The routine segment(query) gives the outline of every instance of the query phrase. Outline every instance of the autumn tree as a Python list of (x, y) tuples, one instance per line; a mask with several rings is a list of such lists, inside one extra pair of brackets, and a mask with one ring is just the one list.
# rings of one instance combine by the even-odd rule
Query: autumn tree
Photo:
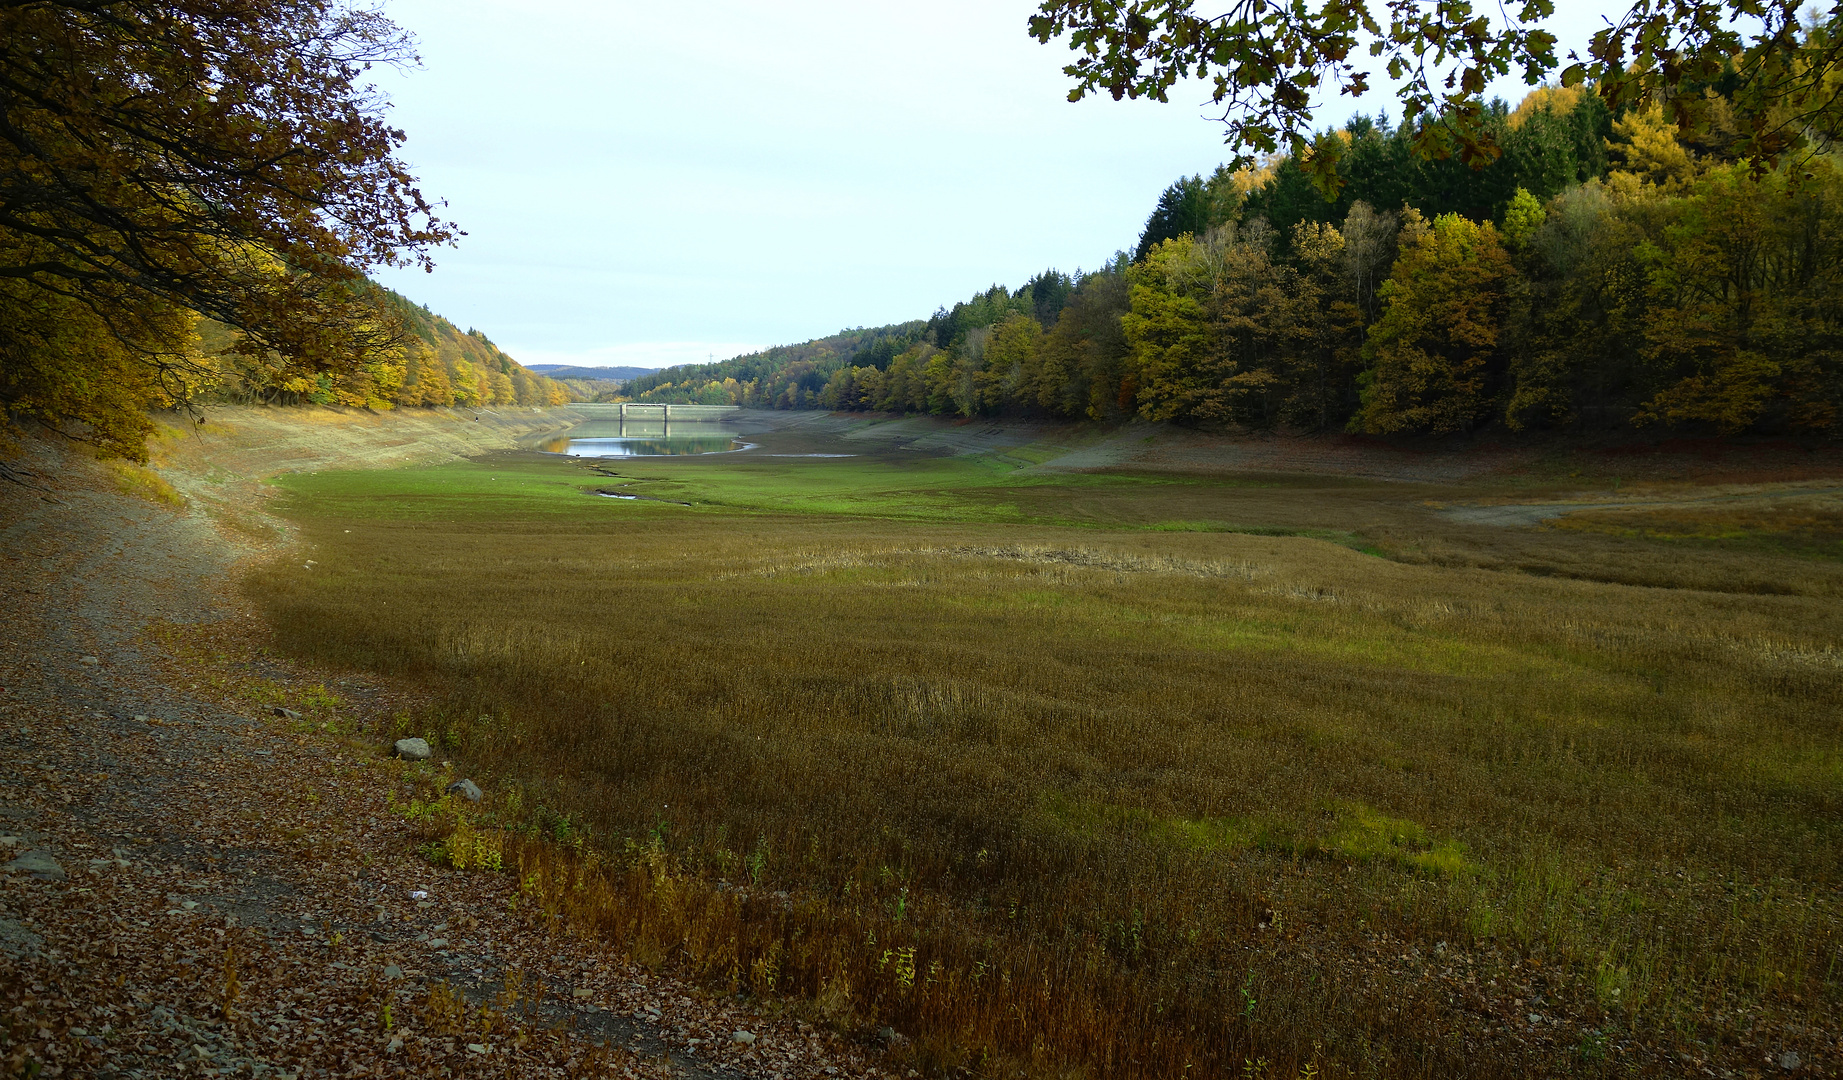
[[(377, 355), (400, 345), (400, 333), (363, 280), (364, 270), (381, 265), (428, 264), (430, 250), (453, 237), (395, 154), (405, 135), (384, 122), (382, 98), (361, 80), (369, 64), (414, 62), (408, 37), (380, 13), (337, 0), (42, 0), (0, 4), (0, 354), (11, 368), (32, 352), (35, 378), (5, 381), (0, 405), (129, 456), (139, 456), (137, 392), (89, 398), (71, 389), (100, 379), (172, 392), (186, 376), (184, 339), (193, 313), (235, 328), (240, 353), (264, 379), (352, 382)], [(57, 308), (86, 311), (90, 328), (115, 342), (82, 344), (28, 329)], [(123, 364), (145, 369), (142, 377), (122, 379)]]
[(1503, 213), (1502, 235), (1512, 248), (1521, 248), (1532, 234), (1546, 221), (1546, 213), (1541, 202), (1526, 189), (1519, 187)]
[(1777, 172), (1756, 178), (1741, 166), (1708, 173), (1671, 211), (1667, 224), (1641, 252), (1651, 285), (1646, 323), (1646, 355), (1659, 375), (1660, 388), (1639, 414), (1641, 421), (1706, 424), (1728, 435), (1772, 421), (1772, 426), (1804, 431), (1837, 428), (1843, 397), (1843, 182), (1828, 163), (1815, 163), (1804, 175)]
[(1591, 86), (1613, 114), (1660, 104), (1681, 131), (1705, 130), (1712, 123), (1711, 87), (1734, 122), (1733, 152), (1757, 165), (1767, 164), (1838, 128), (1836, 75), (1843, 53), (1836, 8), (1810, 29), (1799, 26), (1800, 0), (1637, 0), (1574, 53), (1559, 54), (1555, 35), (1539, 25), (1554, 13), (1553, 0), (1526, 0), (1494, 17), (1465, 0), (1436, 4), (1341, 2), (1317, 6), (1245, 0), (1202, 8), (1193, 0), (1043, 0), (1028, 29), (1040, 43), (1065, 37), (1077, 58), (1063, 70), (1074, 80), (1071, 101), (1093, 92), (1161, 101), (1184, 78), (1206, 79), (1239, 160), (1285, 148), (1328, 193), (1337, 191), (1346, 143), (1312, 129), (1313, 97), (1368, 92), (1371, 57), (1398, 87), (1403, 127), (1412, 133), (1415, 158), (1482, 169), (1504, 154), (1502, 131), (1482, 95), (1491, 81), (1516, 71), (1532, 87), (1555, 74), (1564, 88)]
[(1340, 227), (1343, 243), (1342, 254), (1345, 274), (1351, 285), (1353, 300), (1365, 322), (1375, 318), (1379, 287), (1396, 259), (1398, 220), (1394, 211), (1378, 211), (1367, 202), (1357, 201), (1351, 207)]
[(1392, 274), (1382, 289), (1383, 313), (1369, 331), (1360, 410), (1350, 423), (1353, 430), (1387, 434), (1446, 434), (1470, 430), (1488, 417), (1501, 368), (1500, 336), (1508, 290), (1515, 272), (1493, 226), (1450, 214), (1437, 218), (1430, 229), (1408, 229)]
[[(113, 310), (113, 323), (76, 298), (0, 277), (0, 403), (12, 417), (30, 417), (51, 426), (81, 422), (80, 436), (106, 454), (143, 460), (151, 425), (144, 410), (150, 405), (171, 404), (185, 395), (191, 382), (188, 358), (193, 336), (189, 314), (168, 304), (144, 299), (127, 311)], [(0, 427), (0, 451), (6, 449), (6, 432)]]
[(1126, 259), (1123, 253), (1100, 271), (1084, 275), (1042, 343), (1037, 388), (1037, 405), (1059, 416), (1113, 419), (1133, 409), (1132, 394), (1122, 392), (1127, 345), (1120, 320), (1129, 307)]
[(1160, 243), (1127, 271), (1129, 309), (1120, 320), (1130, 359), (1118, 393), (1122, 408), (1134, 408), (1147, 419), (1160, 420), (1219, 412), (1220, 380), (1213, 368), (1206, 305), (1215, 286), (1210, 254), (1196, 237), (1188, 234)]
[(406, 346), (405, 379), (400, 398), (402, 404), (413, 406), (451, 406), (454, 402), (454, 392), (448, 371), (434, 350), (427, 344), (417, 341)]
[(939, 350), (927, 343), (917, 343), (896, 356), (886, 369), (883, 394), (875, 404), (875, 408), (888, 411), (907, 412), (926, 411), (928, 396), (927, 385), (924, 375), (932, 355)]
[(1558, 428), (1580, 424), (1605, 427), (1625, 424), (1648, 394), (1649, 377), (1642, 356), (1647, 298), (1647, 271), (1636, 255), (1647, 243), (1648, 209), (1622, 205), (1605, 185), (1595, 183), (1572, 188), (1537, 209), (1524, 205), (1506, 216), (1506, 230), (1521, 240), (1512, 244), (1523, 288), (1514, 294), (1504, 336), (1509, 385), (1502, 416), (1509, 429)]
[(988, 344), (980, 380), (982, 405), (989, 411), (1007, 407), (1034, 412), (1037, 405), (1037, 387), (1041, 374), (1041, 349), (1044, 329), (1034, 316), (1016, 312), (993, 327)]
[(1297, 222), (1283, 258), (1276, 255), (1281, 246), (1265, 219), (1257, 218), (1245, 226), (1225, 225), (1202, 236), (1167, 241), (1128, 271), (1130, 310), (1121, 318), (1139, 414), (1149, 419), (1265, 426), (1283, 424), (1318, 429), (1343, 420), (1361, 341), (1362, 318), (1341, 232), (1325, 222)]
[(1295, 229), (1292, 245), (1294, 264), (1284, 310), (1286, 332), (1279, 344), (1279, 378), (1283, 391), (1276, 418), (1299, 427), (1322, 431), (1342, 424), (1354, 407), (1354, 379), (1359, 368), (1365, 314), (1360, 299), (1368, 275), (1365, 256), (1350, 253), (1352, 236), (1370, 239), (1361, 228), (1338, 229), (1326, 223), (1302, 224)]

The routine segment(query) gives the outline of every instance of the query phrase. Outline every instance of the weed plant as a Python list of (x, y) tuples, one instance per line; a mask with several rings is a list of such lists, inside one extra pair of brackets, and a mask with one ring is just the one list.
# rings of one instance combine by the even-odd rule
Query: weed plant
[[(403, 512), (404, 473), (317, 478), (292, 503), (316, 564), (277, 563), (250, 581), (284, 647), (308, 658), (417, 680), (437, 705), (408, 724), (499, 779), (498, 795), (434, 854), (457, 864), (516, 872), (533, 908), (719, 989), (799, 998), (841, 1024), (905, 1032), (917, 1067), (1100, 1077), (1619, 1075), (1699, 1060), (1758, 1062), (1761, 1049), (1841, 1029), (1843, 622), (1824, 561), (1681, 545), (1581, 530), (1523, 531), (1497, 548), (1415, 506), (1424, 492), (1364, 493), (1381, 522), (1354, 545), (1281, 532), (1358, 526), (1340, 488), (1197, 489), (1190, 515), (1164, 515), (1172, 484), (1074, 486), (1052, 524), (866, 517), (781, 513), (558, 499), (571, 465), (530, 466), (531, 505), (502, 488), (490, 513)], [(1221, 514), (1252, 527), (1235, 533), (1150, 527)], [(1675, 575), (1729, 589), (1638, 586), (1621, 577)], [(490, 462), (453, 475), (480, 489), (508, 470)], [(1517, 562), (1581, 568), (1577, 577), (1508, 572)], [(996, 497), (984, 487), (933, 504), (949, 509)]]

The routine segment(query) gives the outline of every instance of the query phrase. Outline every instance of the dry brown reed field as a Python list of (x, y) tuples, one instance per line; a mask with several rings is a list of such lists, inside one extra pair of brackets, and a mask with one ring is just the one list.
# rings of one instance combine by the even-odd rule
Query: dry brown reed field
[(1010, 479), (977, 462), (916, 463), (868, 455), (850, 462), (687, 461), (633, 467), (620, 482), (699, 505), (620, 502), (583, 493), (608, 479), (551, 458), (504, 456), (434, 469), (297, 477), (289, 506), (315, 563), (279, 562), (250, 581), (286, 652), (423, 685), (432, 706), (398, 726), (432, 738), (492, 789), (483, 811), (430, 810), (436, 857), (511, 871), (564, 932), (599, 934), (643, 961), (885, 1037), (893, 1060), (931, 1075), (1154, 1077), (1744, 1075), (1794, 1062), (1810, 1076), (1843, 1069), (1843, 739), (1843, 572), (1806, 506), (1792, 514), (1794, 541), (1655, 538), (1631, 529), (1462, 526), (1436, 506), (1530, 487), (1393, 485), (1286, 478), (1084, 476)]

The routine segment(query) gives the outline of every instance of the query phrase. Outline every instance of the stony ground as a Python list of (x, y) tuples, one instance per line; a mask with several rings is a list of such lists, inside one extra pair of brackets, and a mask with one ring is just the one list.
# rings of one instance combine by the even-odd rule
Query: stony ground
[[(261, 659), (261, 625), (233, 588), (238, 564), (269, 553), (245, 531), (221, 533), (213, 517), (121, 493), (109, 471), (81, 456), (38, 443), (22, 463), (24, 484), (0, 482), (0, 894), (0, 1075), (113, 1078), (442, 1076), (873, 1077), (879, 1072), (865, 1051), (791, 1016), (763, 1016), (741, 1000), (714, 999), (553, 930), (519, 906), (510, 876), (437, 869), (418, 854), (418, 826), (393, 809), (393, 793), (450, 780), (440, 764), (393, 761), (381, 721), (395, 704), (386, 691)], [(322, 728), (314, 703), (337, 693), (341, 722)]]

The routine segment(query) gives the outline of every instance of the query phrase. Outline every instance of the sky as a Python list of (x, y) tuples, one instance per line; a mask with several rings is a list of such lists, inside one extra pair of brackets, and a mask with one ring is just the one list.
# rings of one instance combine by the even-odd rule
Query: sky
[[(1178, 87), (1168, 104), (1097, 97), (1069, 104), (1066, 44), (1038, 45), (1025, 31), (1034, 3), (1017, 0), (932, 0), (928, 3), (706, 0), (697, 6), (613, 0), (387, 0), (385, 12), (417, 37), (420, 69), (372, 72), (390, 102), (390, 122), (410, 135), (401, 155), (467, 236), (436, 254), (436, 271), (384, 269), (373, 276), (463, 327), (480, 329), (520, 362), (659, 367), (726, 357), (857, 327), (923, 318), (997, 282), (1014, 288), (1043, 268), (1093, 268), (1134, 243), (1161, 191), (1179, 176), (1209, 172), (1230, 156), (1201, 88)], [(1333, 101), (1320, 115), (1325, 124), (1393, 105), (1376, 91), (1365, 102)], [(1514, 103), (1527, 89), (1512, 77), (1491, 88)], [(1586, 25), (1590, 4), (1575, 0), (1562, 22)]]

